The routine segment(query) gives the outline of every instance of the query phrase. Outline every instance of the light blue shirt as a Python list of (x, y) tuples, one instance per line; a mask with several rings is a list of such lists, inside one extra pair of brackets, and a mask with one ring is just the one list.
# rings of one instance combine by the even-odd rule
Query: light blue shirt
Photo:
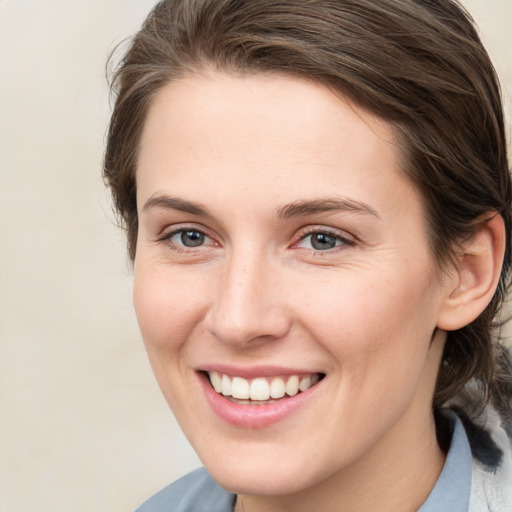
[(469, 508), (472, 478), (472, 455), (468, 439), (463, 425), (458, 417), (449, 410), (446, 414), (453, 429), (452, 438), (443, 469), (434, 487), (426, 501), (420, 508), (418, 512), (467, 512)]

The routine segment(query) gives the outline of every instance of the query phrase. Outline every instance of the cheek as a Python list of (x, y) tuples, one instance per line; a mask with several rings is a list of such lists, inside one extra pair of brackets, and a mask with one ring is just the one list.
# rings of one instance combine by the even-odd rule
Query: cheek
[(331, 360), (335, 366), (333, 374), (340, 377), (335, 383), (333, 410), (351, 411), (350, 415), (333, 415), (324, 419), (335, 432), (342, 420), (345, 429), (355, 437), (361, 435), (361, 425), (372, 424), (376, 428), (366, 435), (373, 435), (383, 431), (396, 420), (423, 386), (423, 378), (431, 373), (428, 358), (431, 336), (435, 326), (435, 311), (434, 302), (428, 298), (433, 291), (425, 278), (421, 281), (413, 279), (399, 283), (391, 280), (375, 280), (375, 284), (369, 284), (359, 280), (356, 286), (352, 286), (350, 280), (319, 295), (322, 299), (312, 300), (309, 305), (309, 319), (315, 338), (332, 356)]
[(408, 274), (407, 279), (393, 279), (390, 272), (388, 278), (377, 275), (358, 279), (347, 277), (336, 283), (327, 284), (312, 296), (310, 287), (309, 297), (305, 297), (303, 308), (307, 317), (306, 321), (314, 333), (317, 340), (332, 354), (340, 366), (344, 366), (346, 372), (354, 372), (354, 378), (362, 379), (369, 375), (384, 375), (392, 370), (402, 374), (410, 370), (412, 365), (421, 363), (428, 349), (431, 336), (436, 324), (435, 301), (432, 296), (432, 281), (420, 273)]
[(163, 269), (157, 264), (145, 264), (136, 262), (134, 273), (134, 286), (133, 299), (136, 313), (142, 335), (148, 351), (170, 351), (177, 350), (183, 344), (190, 332), (198, 324), (198, 319), (206, 307), (206, 301), (209, 296), (205, 280), (198, 275), (187, 274), (167, 268)]
[(157, 381), (169, 405), (180, 422), (188, 415), (194, 415), (189, 409), (187, 388), (190, 384), (190, 375), (187, 364), (187, 342), (198, 325), (204, 306), (204, 298), (208, 296), (201, 284), (201, 280), (189, 276), (185, 278), (182, 273), (174, 271), (168, 267), (149, 262), (144, 264), (139, 260), (134, 267), (134, 285), (133, 298), (136, 314), (150, 364)]

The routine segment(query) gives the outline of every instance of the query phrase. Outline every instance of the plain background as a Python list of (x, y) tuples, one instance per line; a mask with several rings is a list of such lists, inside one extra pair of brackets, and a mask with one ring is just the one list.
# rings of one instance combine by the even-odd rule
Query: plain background
[[(131, 271), (125, 253), (123, 234), (117, 228), (100, 174), (104, 140), (109, 110), (105, 65), (109, 50), (137, 29), (154, 0), (0, 0), (0, 510), (7, 512), (132, 511), (143, 499), (200, 463), (179, 430), (154, 381), (141, 343), (131, 301)], [(504, 86), (509, 120), (512, 89), (512, 0), (464, 0), (464, 4), (475, 16)]]

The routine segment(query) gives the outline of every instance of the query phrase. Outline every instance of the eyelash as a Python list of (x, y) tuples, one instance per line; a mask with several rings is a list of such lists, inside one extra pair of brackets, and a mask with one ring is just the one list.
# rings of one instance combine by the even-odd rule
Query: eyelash
[[(352, 237), (340, 234), (340, 232), (335, 230), (320, 226), (312, 226), (299, 233), (298, 241), (292, 243), (290, 248), (297, 249), (302, 249), (315, 254), (326, 254), (341, 250), (348, 246), (353, 246), (357, 243)], [(188, 231), (197, 233), (201, 236), (213, 241), (214, 245), (218, 245), (215, 241), (213, 237), (208, 234), (205, 230), (193, 225), (181, 225), (174, 228), (170, 231), (164, 234), (157, 239), (158, 242), (165, 242), (170, 249), (178, 253), (194, 252), (197, 249), (204, 247), (206, 244), (202, 243), (197, 246), (187, 246), (171, 241), (174, 236), (185, 233)], [(313, 235), (326, 235), (333, 238), (338, 245), (331, 248), (321, 249), (299, 247), (299, 244)]]
[(316, 254), (329, 253), (339, 250), (343, 250), (344, 247), (349, 246), (351, 247), (356, 245), (356, 240), (346, 234), (344, 235), (338, 231), (324, 227), (318, 226), (313, 226), (300, 233), (298, 242), (294, 242), (292, 247), (296, 247), (297, 245), (313, 235), (326, 235), (335, 239), (336, 241), (341, 243), (332, 248), (323, 250), (311, 248), (302, 248)]
[[(171, 241), (174, 236), (188, 232), (194, 232), (199, 234), (206, 238), (214, 241), (213, 237), (210, 236), (205, 230), (192, 225), (183, 225), (175, 227), (170, 231), (165, 233), (157, 239), (157, 242), (164, 242), (172, 250), (178, 253), (182, 253), (191, 252), (196, 250), (196, 248), (204, 247), (204, 243), (196, 247), (188, 247), (184, 245), (176, 244), (178, 243)], [(213, 245), (217, 245), (215, 241)]]

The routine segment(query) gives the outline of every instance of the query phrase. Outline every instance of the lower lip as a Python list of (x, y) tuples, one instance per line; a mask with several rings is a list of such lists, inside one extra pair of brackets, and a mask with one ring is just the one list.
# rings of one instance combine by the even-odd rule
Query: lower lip
[(206, 398), (214, 412), (223, 420), (235, 426), (250, 429), (259, 429), (264, 428), (279, 422), (290, 416), (298, 409), (304, 405), (306, 401), (312, 398), (321, 381), (307, 390), (292, 397), (280, 399), (272, 403), (261, 405), (249, 405), (239, 404), (231, 401), (222, 395), (217, 393), (212, 387), (208, 378), (204, 373), (199, 374), (201, 384)]

